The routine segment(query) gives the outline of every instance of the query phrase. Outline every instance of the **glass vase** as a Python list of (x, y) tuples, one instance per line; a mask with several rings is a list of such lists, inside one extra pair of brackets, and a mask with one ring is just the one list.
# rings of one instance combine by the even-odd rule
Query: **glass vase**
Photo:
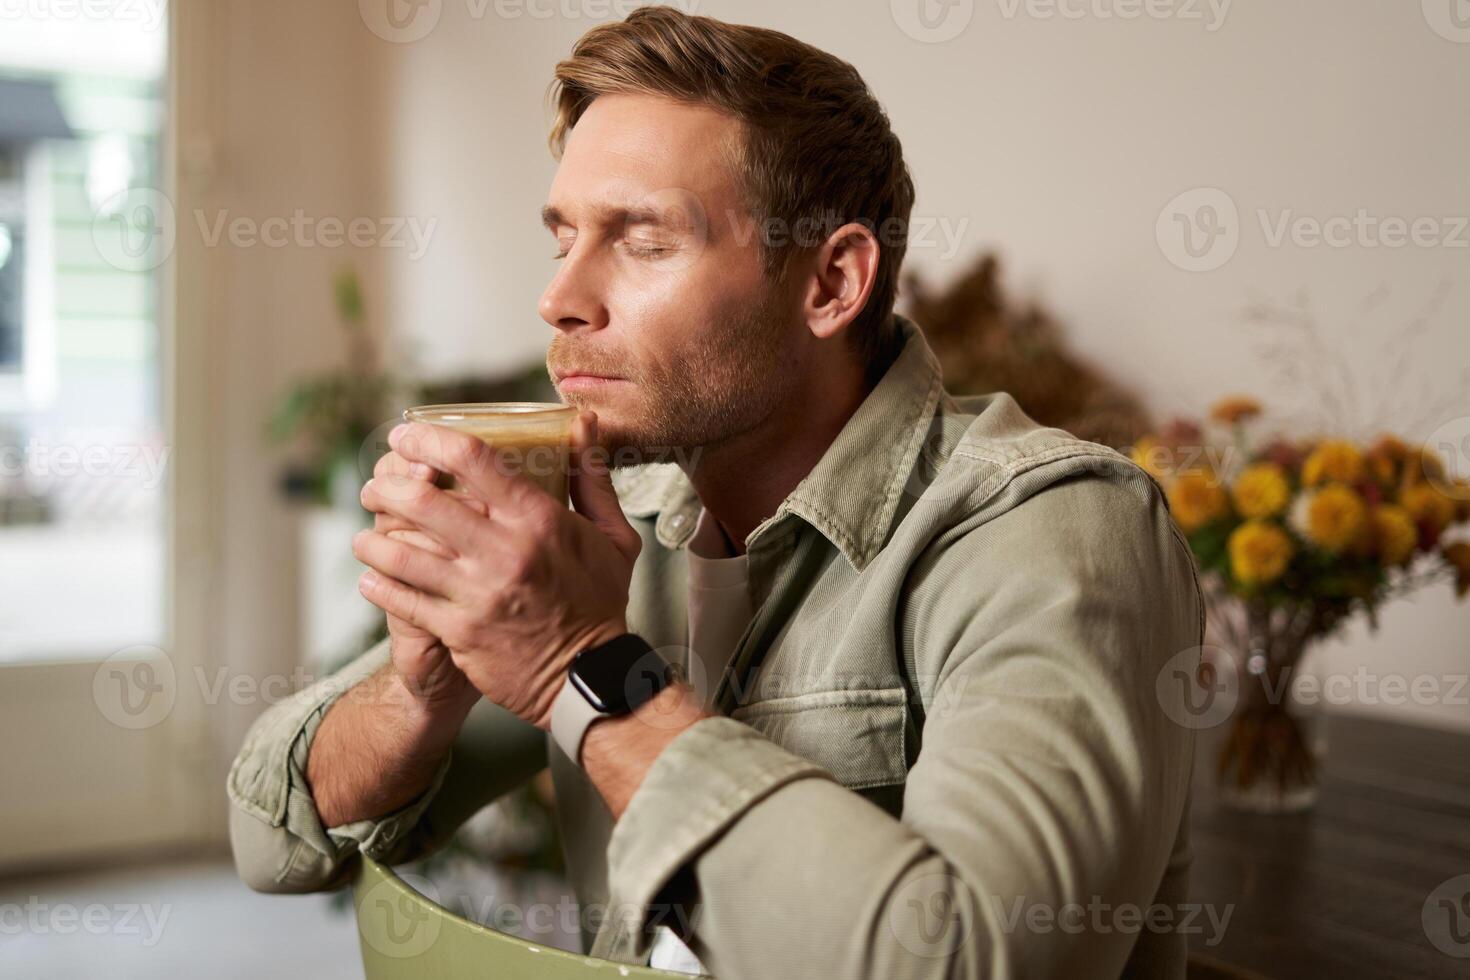
[(1261, 813), (1294, 813), (1313, 808), (1319, 796), (1320, 774), (1327, 750), (1326, 717), (1323, 707), (1320, 650), (1309, 636), (1285, 648), (1253, 633), (1249, 647), (1236, 662), (1237, 697), (1215, 757), (1218, 798), (1222, 804), (1240, 810)]

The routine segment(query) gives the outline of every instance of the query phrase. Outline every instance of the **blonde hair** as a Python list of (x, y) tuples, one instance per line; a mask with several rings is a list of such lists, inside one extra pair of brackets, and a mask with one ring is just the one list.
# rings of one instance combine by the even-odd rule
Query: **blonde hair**
[(596, 26), (580, 38), (569, 58), (558, 63), (548, 96), (556, 108), (548, 146), (559, 161), (570, 132), (595, 97), (612, 93), (656, 95), (720, 110), (742, 123), (743, 138), (731, 160), (757, 228), (822, 229), (814, 239), (786, 233), (778, 243), (761, 237), (766, 275), (781, 280), (793, 256), (819, 243), (844, 223), (859, 222), (873, 230), (880, 240), (880, 260), (872, 293), (849, 333), (872, 378), (881, 373), (900, 345), (893, 313), (914, 195), (913, 184), (887, 116), (855, 68), (843, 60), (780, 32), (688, 15), (669, 7), (651, 6), (636, 10), (624, 20)]

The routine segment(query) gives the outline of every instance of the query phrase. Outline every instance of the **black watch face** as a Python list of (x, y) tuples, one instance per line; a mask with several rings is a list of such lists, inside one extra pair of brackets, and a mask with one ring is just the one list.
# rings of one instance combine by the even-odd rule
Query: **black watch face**
[(599, 712), (614, 714), (623, 714), (632, 711), (656, 695), (668, 683), (667, 662), (639, 637), (629, 634), (601, 646), (584, 651), (574, 660), (570, 673), (571, 680)]

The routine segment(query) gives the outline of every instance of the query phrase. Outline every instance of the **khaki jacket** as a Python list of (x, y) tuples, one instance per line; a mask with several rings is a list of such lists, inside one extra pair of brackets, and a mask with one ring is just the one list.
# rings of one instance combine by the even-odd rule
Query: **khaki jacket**
[[(746, 540), (754, 616), (723, 678), (706, 678), (719, 712), (679, 735), (657, 760), (616, 825), (589, 779), (538, 729), (482, 701), (423, 797), (384, 819), (322, 828), (303, 776), (312, 736), (331, 701), (389, 659), (385, 641), (333, 676), (272, 707), (252, 727), (228, 778), (232, 840), (240, 873), (253, 888), (286, 892), (322, 890), (345, 881), (357, 850), (393, 864), (437, 847), (467, 816), (550, 763), (569, 874), (581, 909), (586, 952), (626, 963), (646, 963), (653, 924), (678, 925), (701, 962), (723, 980), (780, 978), (1184, 977), (1189, 785), (1194, 745), (1183, 688), (1165, 675), (1199, 654), (1205, 613), (1193, 559), (1155, 480), (1119, 453), (1033, 422), (1006, 393), (955, 399), (944, 391), (935, 357), (912, 323), (899, 317), (906, 339), (901, 354), (807, 477)], [(686, 666), (686, 549), (701, 503), (676, 465), (650, 465), (615, 474), (624, 509), (643, 538), (628, 609), (629, 628)]]

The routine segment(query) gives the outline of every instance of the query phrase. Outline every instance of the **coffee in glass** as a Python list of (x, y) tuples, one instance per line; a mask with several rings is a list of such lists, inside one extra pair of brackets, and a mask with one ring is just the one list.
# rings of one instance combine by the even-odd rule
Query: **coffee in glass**
[[(422, 422), (453, 429), (475, 436), (492, 448), (494, 465), (500, 473), (527, 478), (564, 504), (568, 501), (568, 469), (572, 425), (579, 411), (575, 407), (557, 403), (506, 402), (418, 406), (404, 411), (403, 416), (407, 422)], [(438, 484), (446, 488), (463, 490), (452, 477), (445, 475)]]

